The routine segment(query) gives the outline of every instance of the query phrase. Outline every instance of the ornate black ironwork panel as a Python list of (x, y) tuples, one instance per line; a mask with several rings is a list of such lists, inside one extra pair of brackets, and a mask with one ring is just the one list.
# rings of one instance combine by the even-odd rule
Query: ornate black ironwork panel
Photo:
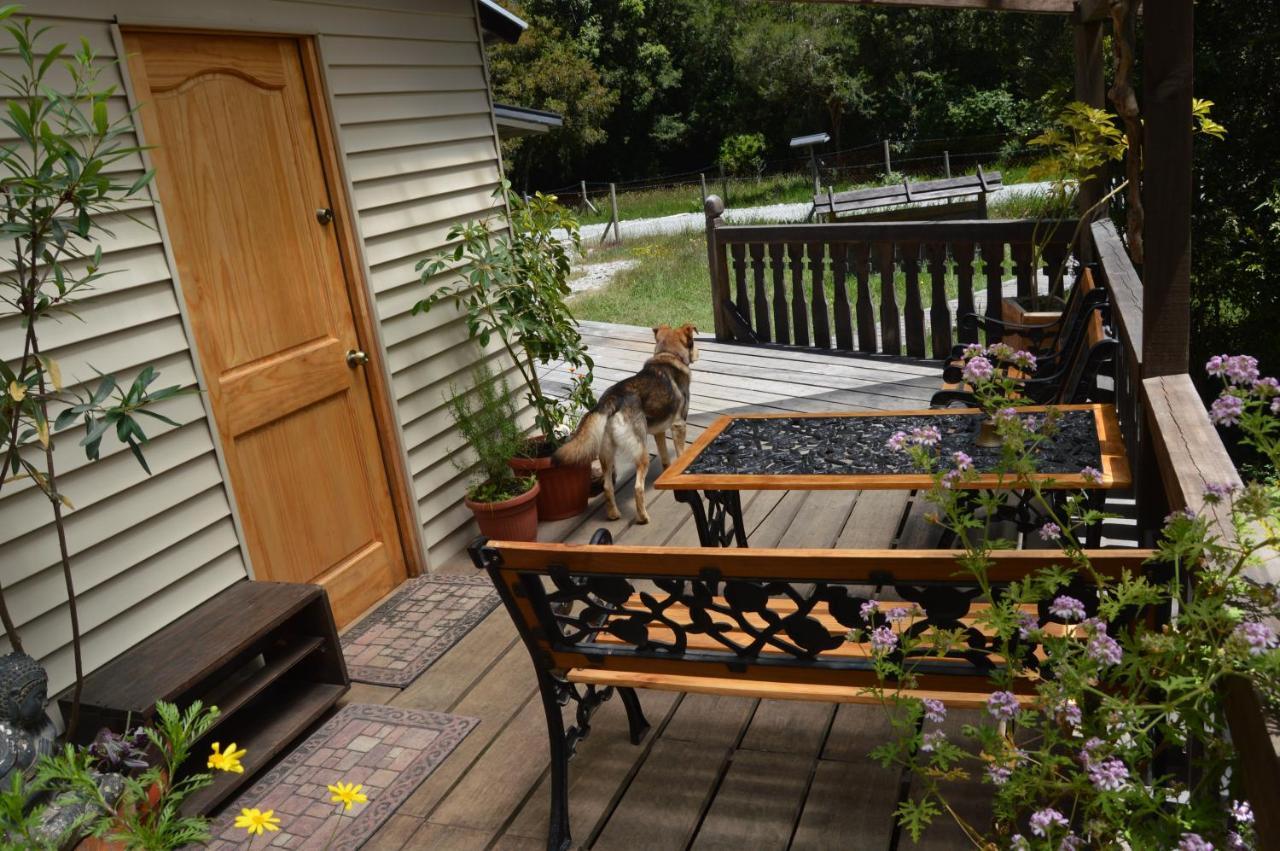
[[(747, 536), (742, 514), (740, 492), (735, 490), (709, 490), (701, 495), (697, 490), (676, 490), (673, 498), (690, 506), (701, 547), (726, 547), (733, 543), (740, 547), (748, 547)], [(704, 509), (703, 495), (706, 501)]]

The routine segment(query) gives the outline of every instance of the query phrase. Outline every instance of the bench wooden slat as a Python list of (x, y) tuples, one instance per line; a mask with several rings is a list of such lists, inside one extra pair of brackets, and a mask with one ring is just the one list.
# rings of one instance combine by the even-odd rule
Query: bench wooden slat
[[(853, 686), (734, 679), (680, 675), (636, 673), (589, 668), (577, 668), (567, 671), (567, 679), (573, 682), (606, 686), (638, 688), (739, 697), (813, 701), (836, 703), (879, 704), (880, 699), (863, 687)], [(955, 708), (985, 708), (988, 692), (921, 690), (902, 692), (906, 696), (938, 699)], [(1034, 695), (1019, 695), (1019, 701), (1024, 705), (1031, 705)]]

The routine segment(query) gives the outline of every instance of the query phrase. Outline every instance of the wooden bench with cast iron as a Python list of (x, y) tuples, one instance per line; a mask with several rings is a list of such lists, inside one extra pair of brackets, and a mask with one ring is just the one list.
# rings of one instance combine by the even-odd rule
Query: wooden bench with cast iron
[[(880, 701), (870, 690), (879, 685), (866, 631), (885, 624), (884, 613), (864, 616), (862, 606), (885, 590), (901, 601), (886, 605), (912, 607), (913, 615), (896, 627), (926, 638), (936, 630), (954, 631), (960, 638), (942, 658), (923, 648), (906, 660), (916, 678), (912, 694), (963, 707), (983, 706), (991, 690), (989, 675), (1003, 664), (979, 616), (985, 605), (979, 587), (957, 564), (955, 552), (943, 550), (714, 549), (611, 546), (608, 531), (600, 530), (589, 545), (476, 541), (469, 550), (474, 563), (488, 572), (534, 663), (547, 722), (551, 754), (552, 792), (549, 849), (569, 848), (567, 762), (576, 745), (589, 731), (592, 712), (617, 691), (627, 711), (632, 741), (638, 744), (648, 727), (635, 688), (762, 698), (847, 703)], [(1066, 562), (1063, 554), (1050, 551), (1011, 550), (994, 552), (988, 579), (997, 590), (1040, 569)], [(1151, 550), (1106, 549), (1087, 552), (1097, 575), (1110, 577), (1143, 570)], [(1050, 630), (1056, 629), (1046, 600), (1026, 607), (1025, 613)], [(1042, 658), (1041, 647), (1029, 641), (1017, 649), (1024, 664), (1034, 671)], [(1058, 591), (1096, 605), (1096, 596), (1084, 579)], [(1026, 700), (1033, 698), (1034, 681), (1021, 677), (1013, 689)], [(572, 723), (567, 725), (562, 707), (570, 707)]]

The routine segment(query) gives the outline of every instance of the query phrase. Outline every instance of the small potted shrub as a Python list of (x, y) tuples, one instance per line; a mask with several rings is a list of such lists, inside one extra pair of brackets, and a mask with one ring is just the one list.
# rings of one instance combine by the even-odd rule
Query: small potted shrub
[[(539, 482), (538, 513), (542, 521), (573, 517), (585, 510), (590, 489), (590, 465), (553, 466), (551, 456), (572, 430), (574, 414), (595, 405), (591, 389), (593, 365), (565, 299), (572, 291), (568, 285), (571, 252), (580, 249), (577, 221), (554, 197), (536, 194), (527, 200), (512, 192), (505, 181), (494, 196), (508, 205), (511, 221), (475, 221), (455, 226), (448, 234), (454, 248), (417, 264), (424, 284), (435, 285), (437, 276), (454, 271), (461, 276), (455, 282), (439, 286), (414, 306), (414, 313), (430, 311), (439, 301), (451, 301), (466, 314), (469, 335), (484, 347), (498, 340), (520, 375), (534, 416), (534, 435), (521, 441), (508, 459), (523, 474), (536, 476)], [(545, 394), (538, 377), (539, 369), (558, 362), (568, 366), (574, 378), (567, 400)]]
[[(486, 364), (474, 372), (474, 389), (468, 393), (451, 388), (448, 400), (449, 410), (456, 424), (477, 456), (478, 481), (468, 488), (465, 503), (472, 511), (483, 535), (500, 540), (536, 540), (538, 514), (536, 501), (540, 488), (536, 477), (518, 474), (509, 461), (524, 446), (525, 438), (520, 429), (506, 380), (496, 378)], [(468, 464), (455, 457), (455, 464), (461, 468), (469, 468)]]

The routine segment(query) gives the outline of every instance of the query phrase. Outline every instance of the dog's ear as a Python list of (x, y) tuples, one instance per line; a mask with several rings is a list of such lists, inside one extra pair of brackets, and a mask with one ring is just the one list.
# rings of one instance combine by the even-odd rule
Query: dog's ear
[(657, 325), (652, 327), (655, 339), (659, 337), (662, 330), (668, 326), (665, 325)]
[(693, 323), (686, 323), (680, 328), (686, 340), (686, 345), (692, 346), (698, 329)]

